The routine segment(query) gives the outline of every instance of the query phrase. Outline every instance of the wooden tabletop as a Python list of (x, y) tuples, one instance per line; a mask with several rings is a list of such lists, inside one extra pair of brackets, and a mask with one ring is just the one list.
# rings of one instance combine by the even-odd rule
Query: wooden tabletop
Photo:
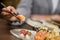
[[(35, 28), (33, 28), (27, 24), (25, 23), (19, 26), (14, 26), (8, 25), (6, 20), (0, 19), (0, 40), (22, 40), (20, 39), (19, 39), (12, 35), (10, 32), (11, 29), (20, 28), (28, 29), (33, 30)], [(36, 18), (36, 16), (34, 16), (32, 17)], [(38, 20), (40, 18), (39, 16)]]
[(2, 19), (0, 19), (0, 40), (21, 40), (13, 36), (10, 32), (11, 29), (20, 28), (28, 29), (32, 30), (33, 28), (26, 24), (26, 23), (20, 26), (15, 26), (7, 25), (7, 21), (6, 21)]

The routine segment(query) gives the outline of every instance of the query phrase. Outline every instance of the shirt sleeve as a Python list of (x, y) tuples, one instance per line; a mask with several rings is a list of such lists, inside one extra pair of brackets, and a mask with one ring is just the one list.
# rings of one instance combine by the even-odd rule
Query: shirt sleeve
[(26, 17), (26, 18), (30, 16), (32, 4), (32, 0), (21, 0), (17, 7), (17, 12), (18, 12)]

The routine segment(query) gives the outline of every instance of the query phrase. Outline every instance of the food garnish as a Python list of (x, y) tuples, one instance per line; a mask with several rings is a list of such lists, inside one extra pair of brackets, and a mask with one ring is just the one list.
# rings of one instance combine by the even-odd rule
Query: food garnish
[(22, 30), (21, 29), (20, 34), (26, 35), (27, 33), (27, 31), (26, 30)]
[(20, 32), (21, 35), (22, 33), (25, 37), (27, 35), (31, 37), (32, 35), (32, 33), (27, 30), (22, 29)]

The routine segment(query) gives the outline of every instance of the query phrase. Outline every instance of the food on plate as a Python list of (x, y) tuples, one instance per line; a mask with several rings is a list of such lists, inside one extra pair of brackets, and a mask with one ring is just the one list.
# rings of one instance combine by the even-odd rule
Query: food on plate
[(20, 34), (26, 35), (27, 33), (27, 31), (26, 30), (22, 30), (21, 29)]
[(26, 40), (31, 40), (29, 39), (33, 38), (28, 35), (25, 36)]
[(31, 32), (27, 32), (27, 35), (32, 36), (32, 33)]
[(20, 34), (21, 39), (24, 39), (24, 34)]
[(24, 38), (25, 36), (26, 40), (28, 40), (32, 38), (32, 33), (30, 31), (22, 29), (21, 31), (20, 29), (20, 36)]
[(44, 40), (49, 34), (49, 32), (42, 30), (41, 30), (38, 32), (37, 33), (35, 36), (35, 40)]
[(54, 27), (55, 28), (51, 28), (46, 26), (45, 27), (41, 27), (34, 37), (34, 40), (50, 40), (55, 37), (59, 36), (58, 28)]
[(60, 36), (56, 36), (58, 37), (51, 38), (51, 40), (60, 40)]
[(25, 21), (25, 17), (22, 15), (17, 15), (16, 17), (21, 21)]
[(32, 36), (32, 33), (27, 30), (22, 29), (20, 32), (20, 34), (22, 34), (26, 36), (26, 35), (31, 36)]

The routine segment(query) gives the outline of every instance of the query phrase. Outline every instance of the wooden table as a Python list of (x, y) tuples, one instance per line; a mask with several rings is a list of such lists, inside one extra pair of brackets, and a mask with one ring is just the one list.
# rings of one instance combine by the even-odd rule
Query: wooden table
[[(21, 40), (13, 36), (10, 32), (11, 29), (20, 28), (28, 29), (33, 30), (33, 28), (27, 24), (25, 22), (23, 25), (19, 26), (15, 26), (7, 25), (7, 21), (6, 21), (2, 19), (0, 19), (0, 40)], [(35, 17), (36, 19), (36, 16), (32, 16)], [(40, 18), (39, 16), (38, 20)]]
[(6, 21), (2, 19), (0, 19), (0, 40), (21, 40), (13, 36), (10, 32), (11, 29), (19, 28), (23, 28), (32, 30), (33, 28), (28, 25), (25, 23), (23, 25), (19, 26), (15, 26), (7, 25), (7, 21)]

